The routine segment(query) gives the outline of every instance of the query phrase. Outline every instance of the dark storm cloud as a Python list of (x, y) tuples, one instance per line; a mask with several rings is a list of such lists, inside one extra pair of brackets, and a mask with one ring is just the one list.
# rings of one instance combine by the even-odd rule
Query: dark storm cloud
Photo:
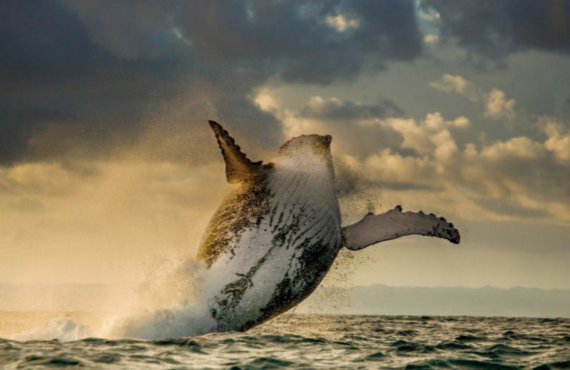
[[(117, 56), (93, 42), (88, 30), (72, 8), (58, 1), (7, 1), (0, 4), (0, 33), (2, 37), (0, 44), (0, 112), (0, 163), (10, 163), (30, 159), (50, 159), (71, 153), (86, 152), (90, 154), (107, 151), (112, 143), (126, 138), (137, 131), (141, 113), (147, 105), (163, 98), (162, 92), (173, 93), (178, 85), (176, 76), (181, 67), (173, 58), (130, 60)], [(40, 134), (40, 140), (33, 139)]]
[(384, 118), (390, 116), (400, 116), (404, 113), (403, 110), (390, 100), (386, 99), (377, 104), (360, 104), (349, 100), (329, 99), (328, 100), (312, 101), (303, 108), (300, 114), (303, 117), (327, 120), (358, 120), (380, 118)]
[(66, 155), (98, 156), (107, 154), (117, 147), (132, 144), (151, 121), (166, 110), (184, 107), (184, 111), (199, 114), (177, 118), (186, 124), (186, 130), (205, 130), (205, 119), (223, 119), (248, 126), (240, 131), (264, 138), (265, 146), (272, 147), (279, 144), (279, 125), (274, 117), (259, 110), (251, 101), (252, 91), (269, 79), (322, 84), (353, 77), (365, 68), (382, 68), (384, 62), (391, 59), (410, 60), (418, 55), (421, 45), (412, 1), (368, 1), (356, 2), (334, 1), (213, 1), (197, 2), (175, 1), (46, 1), (3, 1), (0, 6), (0, 164), (46, 159), (58, 159)]
[[(364, 67), (369, 65), (378, 67), (389, 58), (411, 59), (418, 55), (421, 43), (416, 24), (414, 4), (410, 1), (378, 1), (370, 0), (357, 2), (339, 1), (213, 1), (188, 3), (180, 23), (189, 36), (199, 58), (207, 61), (227, 63), (232, 58), (249, 63), (269, 73), (279, 75), (283, 80), (322, 83), (328, 83), (340, 78), (351, 78)], [(355, 26), (342, 31), (335, 29), (327, 19), (340, 15), (347, 20), (354, 20)]]
[(421, 3), (423, 8), (437, 11), (440, 15), (440, 24), (442, 37), (456, 39), (460, 45), (477, 54), (490, 58), (501, 58), (509, 53), (522, 50), (535, 49), (557, 52), (570, 53), (570, 2), (563, 0), (505, 0), (501, 1), (489, 0), (472, 1), (468, 0), (451, 1), (447, 0), (425, 0)]
[(100, 51), (92, 45), (86, 31), (77, 17), (68, 9), (57, 2), (57, 0), (23, 2), (19, 1), (9, 1), (3, 2), (0, 11), (0, 33), (2, 37), (0, 48), (2, 59), (0, 66), (0, 75), (5, 85), (20, 85), (24, 82), (34, 82), (41, 83), (47, 80), (53, 81), (66, 76), (72, 78), (81, 73), (91, 61), (100, 57)]

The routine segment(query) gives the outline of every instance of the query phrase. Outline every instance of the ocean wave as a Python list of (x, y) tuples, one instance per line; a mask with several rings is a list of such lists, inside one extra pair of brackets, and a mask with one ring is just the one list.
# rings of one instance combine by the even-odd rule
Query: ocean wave
[[(566, 325), (570, 320), (544, 321), (537, 319), (516, 319), (455, 317), (429, 318), (431, 325), (425, 325), (425, 318), (418, 317), (312, 315), (285, 315), (247, 332), (214, 333), (192, 337), (168, 338), (152, 340), (124, 339), (116, 340), (92, 337), (71, 341), (49, 340), (18, 341), (14, 340), (0, 340), (0, 368), (31, 368), (70, 367), (103, 368), (107, 366), (121, 368), (216, 368), (251, 369), (274, 368), (389, 368), (430, 369), (454, 368), (489, 369), (533, 368), (542, 369), (561, 369), (570, 367), (567, 335), (561, 334), (560, 327)], [(380, 326), (389, 334), (383, 334), (373, 330)]]

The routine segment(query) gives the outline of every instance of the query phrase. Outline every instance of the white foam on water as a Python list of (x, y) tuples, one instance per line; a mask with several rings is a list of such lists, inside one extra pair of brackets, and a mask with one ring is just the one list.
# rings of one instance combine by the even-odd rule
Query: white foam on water
[(91, 329), (84, 325), (77, 323), (66, 317), (62, 316), (52, 320), (49, 322), (47, 327), (36, 328), (18, 333), (11, 336), (10, 339), (19, 341), (42, 340), (51, 340), (70, 341), (92, 336), (91, 335)]

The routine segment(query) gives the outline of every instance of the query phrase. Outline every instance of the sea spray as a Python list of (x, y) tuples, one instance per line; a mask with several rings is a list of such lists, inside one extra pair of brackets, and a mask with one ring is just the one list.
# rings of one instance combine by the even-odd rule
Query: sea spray
[(216, 324), (209, 313), (208, 306), (209, 298), (214, 293), (204, 289), (207, 272), (205, 265), (192, 259), (188, 259), (172, 270), (163, 271), (154, 275), (141, 284), (136, 304), (132, 305), (130, 310), (121, 316), (114, 319), (112, 324), (107, 330), (105, 337), (118, 338), (132, 337), (150, 339), (199, 335), (213, 330)]
[(9, 338), (12, 340), (22, 341), (37, 340), (49, 340), (70, 341), (85, 338), (92, 336), (92, 329), (85, 325), (77, 323), (62, 314), (56, 318), (51, 320), (46, 327), (40, 327), (14, 334)]
[(216, 324), (209, 313), (208, 304), (209, 300), (215, 292), (205, 288), (214, 286), (205, 282), (209, 275), (205, 265), (190, 258), (182, 261), (172, 260), (161, 261), (152, 268), (141, 282), (127, 290), (120, 300), (113, 302), (114, 306), (113, 312), (102, 314), (99, 323), (95, 325), (87, 325), (62, 313), (43, 327), (38, 327), (12, 335), (10, 339), (22, 341), (33, 340), (52, 340), (71, 341), (90, 337), (111, 338), (115, 339), (126, 338), (154, 339), (169, 337), (177, 337), (197, 335), (212, 331)]

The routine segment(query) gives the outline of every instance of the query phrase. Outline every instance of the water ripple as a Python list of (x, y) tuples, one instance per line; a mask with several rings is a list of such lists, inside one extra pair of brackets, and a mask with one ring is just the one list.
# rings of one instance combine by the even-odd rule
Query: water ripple
[(115, 340), (92, 338), (69, 342), (51, 341), (38, 341), (20, 342), (0, 339), (0, 368), (22, 368), (39, 369), (54, 367), (178, 369), (209, 368), (242, 369), (297, 368), (387, 368), (430, 369), (460, 368), (475, 369), (512, 369), (516, 368), (557, 369), (570, 368), (570, 352), (568, 331), (570, 319), (550, 319), (408, 316), (285, 315), (279, 318), (245, 333), (216, 333), (190, 338), (168, 338), (150, 341), (129, 339)]

